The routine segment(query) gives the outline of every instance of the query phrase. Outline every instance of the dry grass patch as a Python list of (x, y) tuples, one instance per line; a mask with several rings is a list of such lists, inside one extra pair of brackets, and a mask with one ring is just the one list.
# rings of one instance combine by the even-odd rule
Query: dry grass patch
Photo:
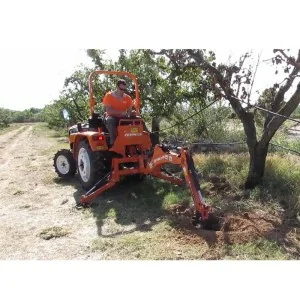
[(70, 233), (69, 230), (67, 230), (61, 227), (54, 226), (54, 227), (47, 228), (41, 231), (38, 235), (41, 238), (47, 240), (49, 240), (53, 238), (58, 238), (63, 237), (69, 234)]

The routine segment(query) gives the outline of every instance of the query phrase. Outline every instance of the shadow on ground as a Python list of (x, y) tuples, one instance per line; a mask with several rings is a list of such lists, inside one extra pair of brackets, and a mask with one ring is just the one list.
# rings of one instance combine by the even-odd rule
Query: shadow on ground
[[(225, 204), (217, 214), (220, 220), (220, 227), (218, 231), (210, 231), (196, 228), (191, 225), (191, 215), (185, 215), (178, 211), (166, 210), (166, 197), (172, 193), (178, 194), (182, 193), (182, 188), (174, 186), (172, 184), (151, 178), (147, 178), (141, 182), (128, 177), (114, 187), (95, 199), (91, 207), (82, 209), (84, 213), (90, 214), (95, 218), (99, 236), (110, 237), (127, 234), (138, 231), (151, 231), (153, 226), (163, 220), (167, 220), (169, 224), (188, 239), (192, 236), (201, 237), (212, 250), (219, 246), (226, 250), (221, 255), (230, 255), (230, 246), (236, 244), (245, 244), (263, 239), (273, 242), (293, 258), (300, 259), (300, 226), (291, 222), (289, 213), (283, 213), (276, 216), (266, 212), (259, 212), (253, 207), (246, 205), (250, 195), (241, 196), (230, 194), (230, 186), (225, 179), (214, 177), (205, 179), (211, 184), (209, 190), (204, 191), (205, 196), (215, 192), (220, 196)], [(59, 181), (58, 183), (64, 185), (71, 185), (75, 187), (74, 200), (78, 204), (81, 196), (84, 192), (76, 178), (69, 181)], [(212, 257), (216, 259), (222, 258), (217, 255)]]
[[(111, 237), (122, 234), (130, 233), (136, 231), (150, 231), (152, 227), (163, 219), (168, 219), (170, 216), (164, 206), (165, 197), (171, 193), (182, 193), (183, 188), (152, 178), (146, 178), (141, 181), (129, 176), (121, 181), (115, 186), (93, 200), (92, 205), (87, 208), (80, 208), (85, 213), (90, 214), (95, 218), (99, 236)], [(76, 204), (80, 203), (80, 197), (85, 193), (76, 177), (70, 180), (57, 180), (56, 183), (64, 185), (71, 185), (75, 187), (76, 191), (73, 196)], [(111, 231), (109, 227), (113, 227)], [(113, 220), (115, 222), (109, 222)]]

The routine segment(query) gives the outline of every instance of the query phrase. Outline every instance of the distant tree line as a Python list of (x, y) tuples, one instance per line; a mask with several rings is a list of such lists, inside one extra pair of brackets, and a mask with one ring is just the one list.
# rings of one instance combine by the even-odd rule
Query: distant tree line
[(43, 109), (36, 108), (32, 108), (21, 111), (16, 111), (8, 109), (2, 108), (0, 108), (0, 128), (9, 126), (9, 124), (14, 123), (36, 122), (40, 122), (44, 120), (43, 113)]

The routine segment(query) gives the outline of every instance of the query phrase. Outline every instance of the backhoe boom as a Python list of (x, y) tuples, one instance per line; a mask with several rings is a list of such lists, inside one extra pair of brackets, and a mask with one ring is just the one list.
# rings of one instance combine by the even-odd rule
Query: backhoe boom
[[(152, 157), (148, 161), (144, 161), (141, 156), (132, 157), (130, 161), (137, 164), (137, 168), (125, 169), (125, 170), (120, 167), (121, 163), (128, 162), (128, 159), (120, 158), (113, 158), (112, 162), (113, 170), (105, 177), (109, 180), (105, 182), (101, 179), (91, 190), (81, 197), (80, 201), (83, 205), (89, 203), (92, 199), (101, 194), (106, 190), (112, 187), (119, 181), (121, 176), (132, 174), (143, 174), (148, 175), (169, 181), (170, 182), (179, 185), (184, 185), (185, 181), (189, 188), (193, 199), (196, 215), (198, 222), (207, 220), (210, 208), (205, 203), (200, 190), (200, 185), (198, 181), (193, 159), (188, 150), (184, 148), (178, 149), (179, 153), (171, 151), (165, 147), (158, 145), (156, 145), (154, 149)], [(185, 180), (174, 176), (169, 173), (164, 171), (162, 167), (166, 164), (178, 165), (182, 167), (185, 179)]]

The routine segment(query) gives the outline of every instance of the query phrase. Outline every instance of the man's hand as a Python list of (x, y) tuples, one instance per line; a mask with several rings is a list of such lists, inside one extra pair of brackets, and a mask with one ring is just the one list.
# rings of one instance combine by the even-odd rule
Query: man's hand
[(132, 110), (130, 114), (131, 117), (136, 117), (136, 111), (134, 110)]
[(117, 110), (114, 109), (110, 106), (112, 105), (105, 105), (106, 111), (109, 115), (119, 117), (126, 116), (126, 111), (124, 112)]

